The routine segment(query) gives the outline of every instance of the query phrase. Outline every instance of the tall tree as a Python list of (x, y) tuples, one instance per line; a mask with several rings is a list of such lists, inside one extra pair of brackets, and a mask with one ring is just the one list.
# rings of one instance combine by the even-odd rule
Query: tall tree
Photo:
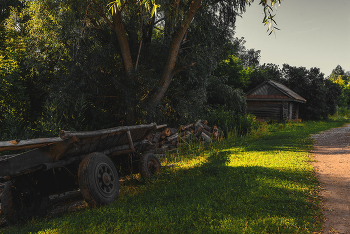
[(281, 82), (282, 76), (281, 70), (278, 66), (278, 65), (273, 64), (269, 63), (271, 64), (263, 64), (256, 67), (253, 70), (249, 76), (249, 81), (248, 86), (243, 90), (246, 92), (254, 88), (261, 83), (268, 80), (274, 80), (278, 82)]
[(337, 104), (341, 107), (346, 107), (350, 106), (350, 76), (349, 71), (347, 74), (345, 71), (340, 65), (336, 65), (338, 66), (334, 69), (329, 77), (329, 81), (330, 81), (338, 86), (341, 90), (341, 96), (339, 99)]
[[(200, 0), (160, 2), (150, 1), (117, 1), (112, 3), (108, 0), (71, 0), (67, 1), (42, 0), (38, 1), (26, 1), (26, 12), (21, 15), (31, 18), (24, 26), (27, 36), (26, 66), (30, 71), (33, 82), (40, 93), (50, 100), (59, 100), (57, 106), (68, 119), (76, 115), (70, 112), (75, 109), (75, 100), (86, 100), (91, 124), (96, 119), (107, 119), (96, 116), (110, 115), (116, 122), (126, 118), (129, 125), (141, 120), (138, 116), (149, 115), (157, 107), (165, 113), (181, 113), (187, 117), (193, 106), (200, 106), (205, 104), (207, 79), (220, 60), (227, 58), (227, 51), (231, 50), (229, 41), (233, 38), (235, 17), (253, 1), (245, 0), (236, 0), (204, 1)], [(273, 22), (272, 6), (280, 0), (260, 1), (265, 11), (264, 23)], [(269, 30), (274, 30), (273, 26), (269, 26)], [(156, 8), (159, 13), (154, 13)]]
[[(244, 11), (247, 4), (250, 4), (254, 0), (239, 0), (229, 1), (225, 0), (217, 1), (211, 1), (193, 0), (191, 1), (173, 1), (166, 3), (160, 5), (160, 10), (164, 18), (159, 20), (158, 18), (151, 15), (150, 19), (154, 21), (150, 24), (156, 25), (163, 21), (164, 29), (164, 38), (169, 39), (169, 45), (166, 53), (167, 56), (164, 62), (163, 69), (156, 88), (151, 94), (149, 99), (145, 99), (153, 106), (157, 106), (168, 89), (173, 79), (174, 75), (178, 73), (177, 63), (179, 52), (189, 28), (195, 17), (201, 7), (209, 9), (220, 18), (224, 18), (228, 26), (233, 24), (238, 10)], [(144, 11), (145, 5), (140, 2), (133, 3), (119, 0), (111, 5), (112, 13), (112, 21), (108, 16), (101, 6), (95, 1), (93, 1), (94, 5), (92, 9), (105, 19), (105, 20), (116, 33), (123, 61), (125, 71), (129, 79), (135, 79), (135, 70), (136, 66), (133, 62), (127, 33), (125, 29), (126, 21), (126, 15), (130, 12), (135, 12), (140, 11), (142, 16), (140, 18), (140, 47), (142, 46), (143, 36), (143, 28), (145, 28), (143, 16), (145, 15)], [(281, 0), (261, 0), (259, 4), (263, 5), (265, 14), (264, 23), (270, 23), (268, 27), (271, 32), (275, 29), (274, 24), (275, 22), (271, 13), (273, 5)], [(150, 5), (154, 9), (156, 3), (152, 1), (151, 3), (146, 1), (146, 4)], [(128, 116), (133, 116), (132, 112), (135, 112), (131, 109)]]
[(339, 87), (328, 80), (324, 78), (324, 74), (320, 72), (320, 68), (312, 68), (308, 70), (304, 67), (294, 67), (284, 63), (282, 70), (283, 79), (282, 82), (288, 87), (303, 97), (307, 100), (306, 104), (301, 105), (300, 110), (300, 117), (306, 120), (310, 120), (327, 119), (329, 115), (333, 115), (336, 111), (336, 106), (340, 93), (341, 93)]

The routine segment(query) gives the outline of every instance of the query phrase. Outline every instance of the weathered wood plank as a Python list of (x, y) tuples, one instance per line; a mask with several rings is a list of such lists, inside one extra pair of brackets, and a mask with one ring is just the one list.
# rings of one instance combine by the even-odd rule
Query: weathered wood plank
[(44, 163), (51, 162), (52, 160), (48, 155), (39, 148), (24, 153), (12, 155), (4, 158), (0, 159), (0, 177), (11, 176), (20, 174), (25, 172), (26, 171), (44, 164)]
[(58, 142), (62, 142), (62, 139), (58, 137), (54, 137), (56, 138), (40, 138), (24, 140), (18, 140), (20, 139), (9, 141), (0, 141), (0, 152), (3, 151), (17, 150), (24, 149), (36, 148), (40, 147), (54, 143)]
[[(79, 138), (85, 138), (98, 136), (105, 135), (110, 135), (118, 132), (122, 132), (131, 131), (131, 132), (136, 131), (142, 129), (154, 129), (158, 128), (156, 123), (151, 123), (153, 124), (143, 125), (129, 126), (115, 127), (117, 128), (104, 129), (95, 131), (77, 132), (71, 131), (67, 131), (61, 130), (60, 135), (61, 139), (67, 139), (72, 137), (75, 136)], [(136, 140), (142, 140), (140, 139), (133, 139)]]

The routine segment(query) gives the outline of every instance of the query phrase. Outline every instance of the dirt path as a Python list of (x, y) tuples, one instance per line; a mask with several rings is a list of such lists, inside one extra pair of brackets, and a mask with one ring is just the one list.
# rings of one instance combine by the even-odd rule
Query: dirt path
[(313, 152), (315, 161), (313, 164), (315, 168), (316, 174), (321, 184), (321, 188), (320, 195), (323, 202), (322, 208), (325, 219), (325, 222), (322, 233), (350, 233), (350, 123), (341, 128), (336, 128), (317, 134), (312, 135), (312, 138), (315, 139), (315, 143)]

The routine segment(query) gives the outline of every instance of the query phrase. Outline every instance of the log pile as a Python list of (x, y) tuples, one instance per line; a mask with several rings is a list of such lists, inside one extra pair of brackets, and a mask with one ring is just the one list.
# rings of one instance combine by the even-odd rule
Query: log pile
[(216, 126), (210, 127), (208, 126), (208, 122), (204, 120), (204, 121), (199, 120), (195, 123), (186, 125), (182, 125), (178, 128), (172, 128), (168, 127), (160, 131), (151, 134), (147, 136), (146, 141), (148, 144), (146, 151), (151, 152), (157, 154), (163, 154), (164, 152), (172, 150), (182, 145), (187, 144), (190, 142), (208, 141), (220, 139), (223, 135), (221, 130), (219, 130)]

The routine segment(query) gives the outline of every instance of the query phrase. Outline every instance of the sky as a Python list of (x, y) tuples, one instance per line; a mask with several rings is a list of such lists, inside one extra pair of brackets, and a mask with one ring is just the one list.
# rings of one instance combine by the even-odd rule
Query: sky
[(242, 14), (242, 18), (237, 18), (236, 25), (235, 36), (239, 38), (244, 37), (246, 42), (245, 47), (249, 49), (261, 50), (261, 54), (260, 64), (269, 63), (277, 64), (281, 69), (284, 62), (292, 66), (309, 68), (314, 67), (320, 68), (321, 72), (327, 77), (338, 64), (346, 71), (350, 71), (350, 0), (282, 0), (281, 4), (272, 12), (277, 15), (274, 18), (280, 30), (273, 33), (269, 36), (267, 32), (267, 27), (262, 22), (264, 15), (262, 6), (258, 4), (259, 0), (255, 0), (255, 2)]

